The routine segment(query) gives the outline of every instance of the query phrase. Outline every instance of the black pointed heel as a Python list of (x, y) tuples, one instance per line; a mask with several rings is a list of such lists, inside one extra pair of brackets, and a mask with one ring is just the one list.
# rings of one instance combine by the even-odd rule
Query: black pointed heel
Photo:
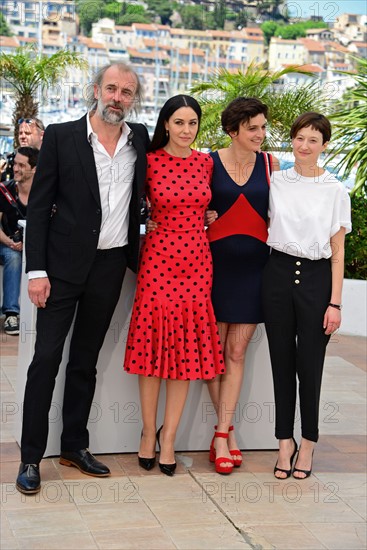
[[(168, 476), (173, 476), (177, 465), (176, 462), (171, 464), (164, 464), (160, 462), (158, 463), (159, 467), (162, 473), (163, 473)], [(156, 437), (159, 449), (159, 451), (161, 450), (160, 439), (160, 434), (163, 427), (162, 425), (157, 432)]]
[[(295, 437), (292, 437), (294, 444), (294, 451), (290, 458), (290, 469), (287, 470), (277, 467), (278, 460), (274, 468), (274, 476), (277, 479), (281, 480), (286, 479), (290, 477), (292, 472), (292, 467), (298, 448), (297, 444), (294, 438)], [(275, 473), (278, 471), (286, 474), (286, 477), (284, 478), (276, 476)]]
[(148, 471), (152, 469), (155, 465), (156, 459), (155, 457), (151, 458), (146, 458), (138, 456), (138, 461), (140, 466), (146, 470)]
[[(155, 456), (151, 458), (140, 457), (138, 454), (138, 458), (139, 466), (140, 466), (146, 470), (148, 471), (152, 469), (155, 466), (156, 458)], [(143, 430), (141, 433), (141, 439), (143, 435)]]

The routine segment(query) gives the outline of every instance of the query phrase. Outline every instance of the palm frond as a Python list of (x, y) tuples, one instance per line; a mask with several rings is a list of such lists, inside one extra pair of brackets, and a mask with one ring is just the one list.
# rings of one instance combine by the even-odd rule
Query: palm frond
[(50, 56), (39, 54), (36, 45), (17, 48), (14, 54), (0, 53), (0, 78), (10, 83), (13, 88), (16, 106), (13, 115), (13, 119), (15, 130), (15, 145), (17, 145), (17, 137), (18, 131), (17, 120), (22, 116), (37, 116), (38, 112), (38, 103), (36, 99), (38, 91), (49, 87), (53, 85), (64, 75), (67, 68), (75, 67), (82, 70), (88, 68), (88, 63), (82, 58), (81, 54), (67, 50), (68, 49), (61, 50)]
[(334, 134), (333, 135), (333, 146), (328, 157), (328, 162), (331, 162), (341, 155), (343, 155), (336, 165), (336, 170), (344, 170), (344, 176), (348, 177), (355, 168), (356, 170), (356, 178), (354, 187), (352, 191), (352, 194), (367, 193), (367, 127), (366, 123), (367, 117), (367, 59), (352, 56), (356, 63), (357, 67), (357, 72), (345, 71), (338, 71), (339, 73), (351, 76), (355, 82), (355, 86), (347, 91), (344, 96), (337, 104), (334, 111), (330, 117), (333, 123)]
[(18, 47), (13, 55), (0, 52), (0, 77), (10, 83), (18, 95), (34, 95), (39, 86), (49, 86), (55, 83), (64, 73), (68, 67), (73, 67), (81, 69), (87, 69), (88, 65), (79, 53), (61, 50), (50, 56), (43, 55), (38, 56), (34, 46)]

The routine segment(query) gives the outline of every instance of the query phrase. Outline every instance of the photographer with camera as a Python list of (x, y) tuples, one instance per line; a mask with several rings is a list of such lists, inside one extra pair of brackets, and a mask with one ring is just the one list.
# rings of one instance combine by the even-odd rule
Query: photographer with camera
[[(24, 117), (18, 119), (18, 140), (20, 147), (31, 147), (39, 149), (41, 148), (45, 128), (43, 123), (40, 119), (32, 117), (22, 118)], [(8, 181), (14, 178), (14, 160), (16, 151), (3, 155), (4, 158), (0, 160), (1, 181)]]
[(19, 301), (22, 264), (23, 232), (18, 225), (18, 221), (26, 218), (26, 212), (29, 194), (32, 184), (38, 158), (39, 150), (33, 147), (25, 146), (17, 149), (14, 160), (14, 179), (4, 184), (0, 183), (0, 263), (4, 266), (3, 277), (3, 298), (2, 311), (5, 315), (4, 332), (10, 335), (19, 335)]

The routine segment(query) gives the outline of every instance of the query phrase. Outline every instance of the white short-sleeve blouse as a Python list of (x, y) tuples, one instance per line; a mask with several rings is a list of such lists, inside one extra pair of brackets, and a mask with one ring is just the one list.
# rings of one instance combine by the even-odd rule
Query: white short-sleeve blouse
[(293, 167), (287, 170), (273, 172), (270, 187), (269, 214), (270, 223), (267, 244), (277, 250), (288, 254), (313, 260), (331, 257), (332, 253), (329, 241), (343, 226), (348, 234), (351, 230), (351, 212), (350, 199), (347, 191), (331, 172), (326, 171), (321, 176), (313, 177), (305, 177), (297, 173)]

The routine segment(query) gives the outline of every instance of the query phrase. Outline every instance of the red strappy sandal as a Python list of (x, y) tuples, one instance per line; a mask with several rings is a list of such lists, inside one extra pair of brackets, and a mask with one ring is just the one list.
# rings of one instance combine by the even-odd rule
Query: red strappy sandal
[[(233, 457), (240, 455), (240, 456), (242, 458), (236, 459), (233, 458), (234, 466), (235, 467), (240, 467), (242, 463), (243, 459), (241, 451), (238, 449), (233, 449), (229, 451), (232, 457)], [(233, 431), (234, 430), (234, 426), (233, 425), (229, 427), (229, 431)]]
[[(215, 433), (211, 443), (209, 457), (210, 462), (215, 462), (215, 469), (217, 473), (222, 474), (228, 474), (232, 473), (234, 465), (234, 460), (226, 457), (216, 457), (216, 450), (214, 446), (214, 442), (215, 438), (221, 438), (228, 439), (228, 433), (216, 432)], [(230, 465), (224, 466), (223, 463), (230, 463)]]

